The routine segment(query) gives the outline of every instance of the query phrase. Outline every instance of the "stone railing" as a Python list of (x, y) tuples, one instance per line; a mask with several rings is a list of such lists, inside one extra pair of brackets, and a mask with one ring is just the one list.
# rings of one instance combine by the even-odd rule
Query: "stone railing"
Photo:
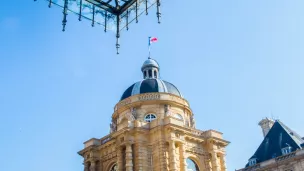
[(106, 143), (112, 139), (109, 135), (106, 136), (100, 139), (93, 138), (85, 142), (84, 143), (85, 148), (92, 146), (98, 146)]
[(192, 135), (201, 137), (205, 138), (205, 131), (201, 131), (196, 129), (191, 129), (191, 133)]
[(203, 133), (205, 133), (205, 137), (207, 138), (211, 137), (210, 138), (212, 137), (222, 139), (223, 138), (222, 133), (214, 130), (208, 130)]
[(143, 101), (157, 100), (170, 101), (174, 102), (179, 103), (181, 104), (189, 107), (189, 105), (188, 101), (178, 96), (172, 94), (166, 93), (143, 93), (145, 94), (140, 94), (132, 96), (123, 100), (116, 104), (115, 108), (114, 109), (115, 111), (126, 105), (130, 104), (131, 103)]
[(101, 145), (106, 143), (112, 139), (109, 135), (106, 136), (100, 139), (100, 141)]

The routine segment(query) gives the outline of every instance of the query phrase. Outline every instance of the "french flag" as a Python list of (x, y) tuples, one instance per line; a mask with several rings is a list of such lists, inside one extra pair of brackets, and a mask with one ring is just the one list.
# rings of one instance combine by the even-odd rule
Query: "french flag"
[(153, 43), (155, 43), (159, 40), (155, 37), (149, 37), (149, 46)]

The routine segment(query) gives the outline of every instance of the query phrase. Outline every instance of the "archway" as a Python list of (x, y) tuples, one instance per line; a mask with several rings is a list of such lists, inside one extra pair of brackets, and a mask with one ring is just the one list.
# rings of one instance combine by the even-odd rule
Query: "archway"
[(118, 171), (118, 167), (117, 164), (114, 164), (110, 169), (109, 171)]
[(193, 159), (187, 158), (186, 162), (187, 164), (187, 171), (199, 171), (199, 167), (198, 166), (195, 162), (196, 161), (191, 160)]

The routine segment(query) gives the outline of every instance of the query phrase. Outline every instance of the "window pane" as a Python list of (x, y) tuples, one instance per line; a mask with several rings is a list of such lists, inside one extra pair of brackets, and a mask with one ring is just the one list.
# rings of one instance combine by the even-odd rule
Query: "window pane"
[(156, 120), (156, 115), (152, 114), (147, 114), (149, 115), (146, 115), (144, 119), (146, 122), (150, 122), (154, 120), (155, 118)]

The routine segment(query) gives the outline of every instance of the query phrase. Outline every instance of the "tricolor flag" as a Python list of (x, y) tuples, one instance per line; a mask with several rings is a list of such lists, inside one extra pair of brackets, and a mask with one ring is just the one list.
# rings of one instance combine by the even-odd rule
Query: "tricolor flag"
[(150, 59), (150, 55), (151, 51), (150, 53), (151, 49), (151, 44), (154, 43), (155, 43), (159, 40), (155, 37), (149, 37), (149, 57)]
[(155, 37), (149, 37), (149, 46), (153, 43), (157, 42), (159, 40)]

